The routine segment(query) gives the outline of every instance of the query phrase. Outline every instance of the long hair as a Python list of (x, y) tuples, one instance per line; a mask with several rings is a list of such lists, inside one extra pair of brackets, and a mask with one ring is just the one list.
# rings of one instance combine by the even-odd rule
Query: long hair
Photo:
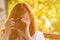
[[(34, 16), (32, 14), (31, 10), (29, 8), (25, 3), (19, 3), (15, 5), (15, 7), (14, 6), (5, 24), (5, 26), (7, 30), (11, 29), (11, 28), (16, 28), (16, 29), (19, 29), (21, 31), (25, 32), (25, 29), (27, 27), (28, 24), (27, 24), (21, 20), (23, 18), (23, 20), (27, 20), (26, 22), (28, 22), (28, 20), (30, 20), (30, 26), (29, 26), (29, 31), (31, 36), (35, 33), (35, 24), (34, 24)], [(11, 37), (9, 40), (13, 40), (14, 35), (17, 36), (18, 33), (17, 30), (14, 30), (12, 29), (12, 32), (11, 32), (10, 37)], [(28, 18), (25, 18), (25, 17), (28, 17)], [(11, 24), (9, 24), (9, 21)], [(13, 34), (13, 37), (12, 37)], [(12, 25), (14, 25), (12, 26)], [(26, 15), (25, 14), (26, 14)], [(25, 16), (24, 15), (25, 15)], [(25, 19), (24, 18), (25, 18)], [(29, 19), (28, 19), (29, 18)]]

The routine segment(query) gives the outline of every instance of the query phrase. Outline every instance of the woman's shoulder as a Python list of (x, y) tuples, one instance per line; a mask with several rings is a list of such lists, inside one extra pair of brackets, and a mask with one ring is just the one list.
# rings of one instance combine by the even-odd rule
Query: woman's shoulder
[(38, 31), (36, 31), (34, 35), (32, 37), (33, 40), (45, 40), (44, 35), (42, 32)]

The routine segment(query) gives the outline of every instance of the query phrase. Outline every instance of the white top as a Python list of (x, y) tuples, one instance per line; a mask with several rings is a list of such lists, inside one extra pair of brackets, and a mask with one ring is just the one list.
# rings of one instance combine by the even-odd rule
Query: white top
[(34, 35), (32, 36), (32, 40), (45, 40), (43, 33), (39, 31), (36, 31)]

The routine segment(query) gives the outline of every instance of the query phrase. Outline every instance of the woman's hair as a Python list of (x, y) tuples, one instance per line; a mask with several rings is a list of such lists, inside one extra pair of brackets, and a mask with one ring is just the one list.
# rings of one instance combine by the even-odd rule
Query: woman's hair
[[(20, 3), (16, 4), (15, 8), (14, 6), (10, 14), (8, 19), (10, 20), (8, 20), (7, 21), (5, 25), (7, 30), (8, 26), (9, 28), (9, 23), (8, 25), (9, 21), (11, 24), (10, 19), (11, 20), (14, 22), (12, 22), (13, 24), (11, 25), (15, 25), (13, 26), (10, 25), (10, 29), (11, 27), (14, 28), (16, 28), (20, 30), (24, 31), (24, 30), (27, 26), (28, 25), (21, 20), (23, 18), (24, 14), (29, 14), (25, 17), (29, 17), (27, 16), (29, 15), (30, 22), (29, 31), (31, 36), (35, 33), (35, 29), (34, 18), (30, 9), (25, 3)], [(12, 35), (17, 34), (16, 31), (17, 30), (13, 31), (13, 29), (12, 30), (12, 34), (14, 34)], [(27, 19), (26, 19), (27, 21), (29, 20)], [(14, 31), (16, 33), (13, 33)]]

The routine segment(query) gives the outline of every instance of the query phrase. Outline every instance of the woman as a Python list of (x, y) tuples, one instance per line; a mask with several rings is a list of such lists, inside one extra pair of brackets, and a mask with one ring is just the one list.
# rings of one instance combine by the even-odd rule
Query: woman
[(44, 37), (43, 33), (39, 31), (36, 31), (35, 28), (34, 18), (31, 12), (31, 10), (29, 10), (29, 8), (27, 4), (23, 3), (18, 3), (20, 4), (16, 4), (13, 8), (10, 14), (9, 14), (7, 19), (4, 24), (5, 28), (5, 30), (2, 38), (0, 39), (3, 40), (45, 40)]

